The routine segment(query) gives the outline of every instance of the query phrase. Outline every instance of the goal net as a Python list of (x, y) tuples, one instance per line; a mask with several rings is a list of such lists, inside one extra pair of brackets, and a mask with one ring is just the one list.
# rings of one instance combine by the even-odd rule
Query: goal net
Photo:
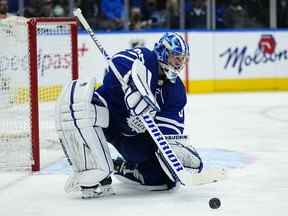
[(48, 148), (59, 148), (57, 144), (57, 136), (54, 125), (54, 103), (62, 87), (67, 81), (78, 77), (77, 36), (77, 21), (73, 18), (36, 18), (28, 19), (17, 17), (5, 19), (0, 21), (0, 42), (1, 46), (0, 53), (0, 136), (0, 171), (5, 170), (29, 170), (38, 171), (40, 168), (40, 151), (41, 153), (41, 163), (49, 153)]

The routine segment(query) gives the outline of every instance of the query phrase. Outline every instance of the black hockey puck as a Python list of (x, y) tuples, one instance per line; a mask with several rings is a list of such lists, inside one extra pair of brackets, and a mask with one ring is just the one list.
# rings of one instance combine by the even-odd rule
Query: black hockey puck
[(214, 209), (218, 209), (221, 205), (220, 199), (216, 198), (212, 198), (209, 200), (209, 204), (210, 208)]

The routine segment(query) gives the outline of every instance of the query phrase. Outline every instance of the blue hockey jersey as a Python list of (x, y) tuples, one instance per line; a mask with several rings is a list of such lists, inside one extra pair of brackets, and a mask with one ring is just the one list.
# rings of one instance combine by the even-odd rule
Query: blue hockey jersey
[[(186, 92), (182, 81), (178, 77), (175, 83), (172, 83), (167, 80), (162, 83), (159, 82), (160, 77), (159, 73), (160, 67), (155, 53), (147, 48), (135, 48), (117, 53), (113, 56), (112, 60), (123, 78), (131, 69), (133, 62), (136, 58), (140, 59), (152, 74), (150, 85), (151, 91), (155, 97), (161, 109), (162, 110), (155, 115), (155, 120), (163, 134), (179, 134), (183, 133), (184, 127), (184, 111), (183, 109), (186, 103)], [(105, 134), (109, 134), (108, 138), (119, 133), (125, 136), (132, 136), (136, 134), (130, 130), (132, 129), (127, 125), (127, 118), (130, 115), (126, 107), (124, 100), (124, 94), (122, 90), (121, 85), (112, 71), (108, 69), (104, 78), (103, 84), (97, 91), (107, 102), (110, 114), (109, 118), (109, 128), (105, 130)]]

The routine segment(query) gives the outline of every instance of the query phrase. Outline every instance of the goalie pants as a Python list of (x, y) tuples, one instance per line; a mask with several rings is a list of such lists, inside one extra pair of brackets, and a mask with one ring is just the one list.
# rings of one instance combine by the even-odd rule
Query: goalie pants
[(104, 129), (104, 133), (107, 139), (119, 152), (123, 157), (129, 164), (133, 164), (137, 167), (139, 172), (143, 175), (144, 181), (143, 185), (156, 186), (163, 185), (167, 185), (169, 189), (175, 187), (175, 183), (170, 180), (161, 167), (155, 155), (155, 151), (157, 151), (157, 148), (152, 139), (148, 133), (139, 134), (135, 136), (127, 136), (121, 135), (118, 131), (118, 133), (110, 128)]

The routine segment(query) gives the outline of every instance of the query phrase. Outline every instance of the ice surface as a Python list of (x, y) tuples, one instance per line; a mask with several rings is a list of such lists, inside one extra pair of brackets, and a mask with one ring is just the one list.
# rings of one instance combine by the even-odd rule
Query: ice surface
[[(228, 172), (227, 178), (220, 182), (190, 187), (181, 187), (179, 191), (151, 192), (145, 192), (127, 188), (120, 182), (114, 181), (114, 188), (117, 195), (98, 199), (82, 200), (74, 194), (70, 195), (65, 194), (63, 188), (67, 175), (67, 168), (63, 167), (53, 171), (51, 164), (46, 164), (41, 173), (23, 176), (21, 174), (5, 173), (0, 174), (0, 216), (64, 216), (92, 216), (113, 215), (117, 216), (166, 215), (192, 215), (196, 216), (207, 215), (236, 216), (259, 215), (263, 216), (280, 215), (287, 215), (288, 203), (288, 107), (288, 92), (283, 92), (264, 93), (242, 93), (193, 95), (188, 97), (188, 103), (186, 111), (186, 132), (190, 137), (190, 143), (199, 149), (207, 166), (218, 166), (226, 168)], [(208, 200), (213, 197), (220, 197), (222, 204), (218, 210), (209, 209)], [(59, 152), (51, 152), (46, 154), (54, 160), (59, 159)], [(57, 164), (64, 160), (61, 157)]]

